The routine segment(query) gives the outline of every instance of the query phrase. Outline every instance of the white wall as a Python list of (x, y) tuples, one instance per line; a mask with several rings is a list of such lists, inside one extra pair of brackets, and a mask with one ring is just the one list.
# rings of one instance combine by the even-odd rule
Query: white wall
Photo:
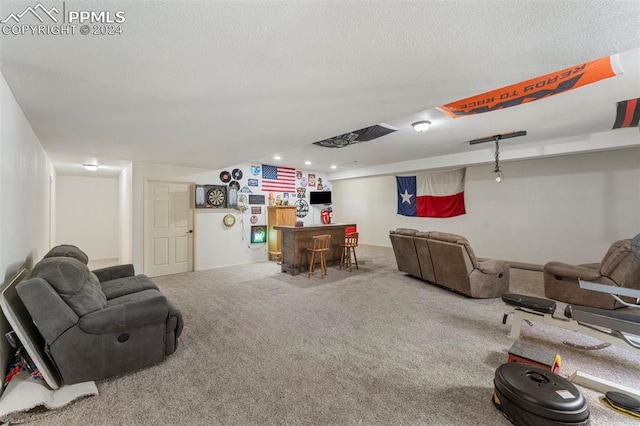
[(11, 92), (4, 78), (0, 77), (0, 224), (0, 269), (5, 279), (23, 265), (30, 267), (42, 257), (49, 248), (49, 180), (56, 175), (52, 165)]
[(128, 264), (133, 262), (133, 247), (132, 243), (133, 235), (133, 166), (131, 162), (121, 172), (118, 177), (119, 185), (119, 264)]
[(399, 227), (415, 228), (426, 231), (435, 230), (459, 234), (468, 238), (478, 256), (539, 264), (554, 260), (576, 263), (599, 262), (610, 244), (617, 239), (633, 238), (640, 230), (640, 147), (619, 150), (530, 160), (502, 162), (501, 166), (506, 176), (504, 183), (498, 184), (493, 180), (493, 165), (479, 165), (467, 167), (465, 190), (466, 215), (448, 219), (412, 218), (397, 215), (395, 175), (333, 181), (335, 218), (340, 222), (356, 222), (361, 235), (361, 243), (385, 246), (390, 246), (388, 231)]
[[(3, 77), (0, 73), (0, 271), (1, 275), (0, 279), (3, 284), (12, 278), (21, 267), (31, 268), (49, 249), (49, 205), (50, 201), (49, 186), (50, 178), (56, 179), (53, 167)], [(0, 340), (0, 377), (4, 378), (4, 374), (10, 352), (3, 336)], [(0, 337), (10, 328), (3, 315), (0, 324)]]
[(116, 177), (95, 177), (65, 176), (59, 175), (57, 181), (57, 199), (56, 236), (58, 244), (72, 244), (77, 246), (87, 254), (90, 259), (118, 258), (120, 250), (119, 239), (119, 183)]
[[(227, 265), (248, 263), (267, 259), (267, 244), (250, 244), (251, 210), (241, 213), (234, 209), (194, 209), (194, 237), (195, 253), (194, 266), (197, 271)], [(136, 271), (143, 271), (144, 261), (144, 225), (143, 218), (144, 188), (145, 180), (162, 180), (221, 185), (220, 176), (222, 169), (212, 170), (135, 162), (133, 167), (133, 261)], [(243, 172), (243, 177), (240, 181), (241, 188), (248, 184), (248, 178), (261, 180), (260, 175), (254, 177), (250, 173), (251, 164), (245, 163), (223, 169), (229, 171), (239, 167)], [(308, 215), (300, 219), (307, 225), (320, 222), (319, 208), (315, 206), (310, 207)], [(236, 215), (236, 225), (227, 229), (222, 223), (222, 218), (229, 213)], [(331, 184), (323, 173), (304, 170), (302, 174), (306, 177), (313, 172), (317, 178), (321, 178), (325, 187), (331, 188)], [(266, 205), (263, 205), (256, 224), (267, 224)], [(254, 194), (266, 195), (259, 187), (249, 187)], [(308, 192), (317, 188), (307, 187), (306, 201), (308, 201)], [(292, 204), (296, 199), (294, 193), (288, 200)]]

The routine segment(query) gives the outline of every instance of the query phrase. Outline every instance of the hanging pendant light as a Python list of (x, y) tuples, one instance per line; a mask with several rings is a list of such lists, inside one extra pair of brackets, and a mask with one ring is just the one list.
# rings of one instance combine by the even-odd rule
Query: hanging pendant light
[(500, 137), (498, 134), (495, 138), (495, 167), (492, 173), (496, 173), (495, 182), (500, 183), (504, 181), (504, 173), (500, 170), (499, 159), (499, 141)]

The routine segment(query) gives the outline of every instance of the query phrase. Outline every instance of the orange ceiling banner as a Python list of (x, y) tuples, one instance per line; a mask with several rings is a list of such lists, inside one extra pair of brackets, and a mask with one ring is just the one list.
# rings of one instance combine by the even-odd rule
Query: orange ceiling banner
[(454, 118), (493, 111), (519, 105), (569, 91), (616, 75), (612, 66), (610, 57), (608, 56), (535, 78), (444, 105), (436, 108)]

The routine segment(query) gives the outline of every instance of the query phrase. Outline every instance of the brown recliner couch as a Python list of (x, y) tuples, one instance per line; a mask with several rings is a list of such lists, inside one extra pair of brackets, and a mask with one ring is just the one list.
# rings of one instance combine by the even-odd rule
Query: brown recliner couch
[(467, 239), (455, 234), (432, 231), (428, 232), (421, 232), (414, 229), (399, 228), (390, 232), (390, 238), (399, 270), (421, 279), (474, 298), (493, 298), (501, 296), (509, 290), (509, 273), (510, 267), (507, 262), (495, 260), (478, 261)]
[[(581, 265), (573, 265), (555, 261), (546, 263), (544, 267), (544, 288), (546, 297), (552, 299), (570, 304), (606, 309), (615, 309), (623, 306), (608, 294), (579, 288), (579, 280), (620, 287), (636, 289), (640, 289), (640, 260), (635, 257), (631, 251), (631, 239), (625, 239), (614, 242), (607, 251), (600, 263)], [(635, 300), (626, 300), (632, 304)]]

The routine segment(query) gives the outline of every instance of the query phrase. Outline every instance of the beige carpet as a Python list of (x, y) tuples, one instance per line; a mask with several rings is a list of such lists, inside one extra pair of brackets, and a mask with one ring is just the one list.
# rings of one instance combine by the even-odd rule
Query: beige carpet
[[(507, 351), (513, 343), (506, 335), (510, 326), (500, 323), (508, 307), (499, 299), (473, 300), (398, 273), (390, 248), (361, 246), (357, 249), (362, 268), (351, 273), (331, 268), (326, 279), (283, 276), (275, 262), (266, 262), (156, 278), (163, 292), (183, 311), (185, 326), (177, 353), (158, 365), (129, 375), (98, 382), (99, 396), (79, 401), (64, 409), (24, 416), (19, 420), (48, 425), (149, 425), (355, 425), (359, 424), (380, 425), (510, 425), (491, 404), (494, 370), (507, 360)], [(640, 355), (616, 347), (590, 353), (563, 346), (561, 340), (588, 343), (593, 341), (568, 331), (539, 325), (523, 328), (523, 340), (555, 351), (563, 357), (563, 376), (579, 370), (633, 387), (640, 387)], [(596, 392), (582, 389), (590, 404), (592, 425), (633, 425), (639, 424), (602, 406)], [(541, 296), (542, 280), (541, 272), (512, 269), (511, 291)]]

